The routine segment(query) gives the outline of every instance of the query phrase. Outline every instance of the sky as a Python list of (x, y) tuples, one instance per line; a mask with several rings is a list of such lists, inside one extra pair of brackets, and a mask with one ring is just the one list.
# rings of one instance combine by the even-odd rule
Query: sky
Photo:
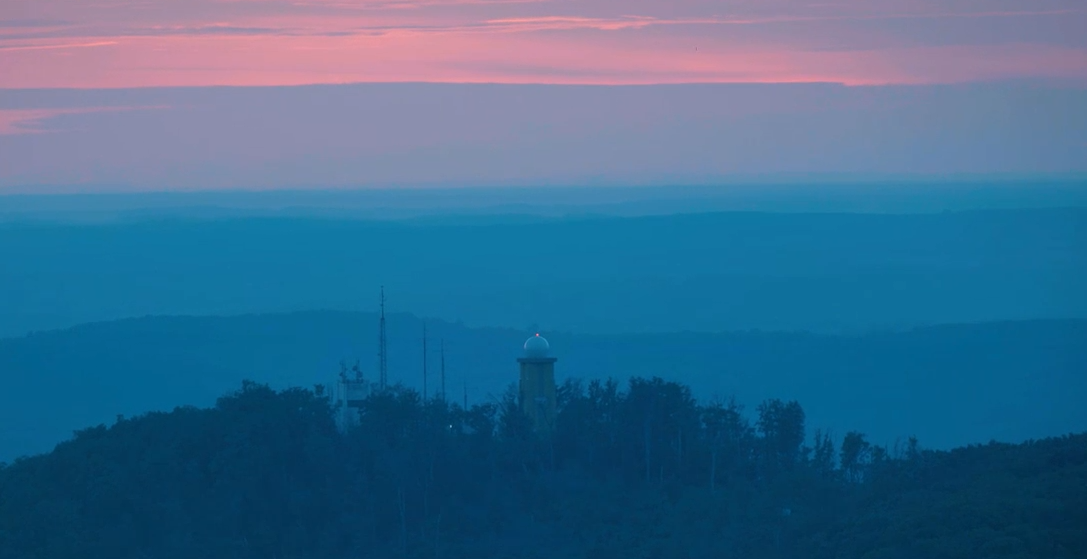
[(246, 188), (436, 183), (712, 182), (726, 176), (803, 173), (1063, 173), (1087, 171), (1087, 7), (1079, 0), (847, 0), (836, 2), (789, 0), (423, 0), (419, 1), (273, 0), (6, 0), (0, 4), (0, 191), (67, 185), (82, 189)]

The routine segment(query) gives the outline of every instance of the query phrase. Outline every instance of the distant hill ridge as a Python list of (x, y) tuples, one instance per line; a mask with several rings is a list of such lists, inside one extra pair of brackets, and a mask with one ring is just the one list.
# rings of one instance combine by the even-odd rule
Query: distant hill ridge
[(580, 333), (699, 331), (711, 332), (744, 329), (856, 332), (876, 327), (1047, 318), (1087, 318), (1087, 209), (976, 211), (913, 215), (737, 212), (630, 217), (570, 217), (562, 219), (440, 216), (395, 222), (316, 218), (154, 219), (104, 225), (0, 225), (0, 287), (0, 337), (90, 322), (145, 315), (231, 315), (327, 308), (374, 311), (380, 285), (388, 286), (393, 309), (474, 324), (519, 327), (531, 322)]
[[(764, 332), (585, 335), (546, 332), (558, 358), (557, 373), (561, 378), (660, 376), (689, 384), (700, 399), (734, 396), (749, 408), (766, 398), (797, 399), (808, 413), (810, 429), (862, 430), (882, 445), (915, 434), (928, 448), (944, 448), (991, 440), (1014, 442), (1087, 430), (1087, 320), (1034, 320), (935, 326), (854, 336)], [(152, 410), (168, 410), (182, 404), (207, 405), (246, 378), (281, 387), (331, 382), (343, 361), (359, 361), (366, 375), (375, 374), (377, 323), (375, 314), (316, 311), (227, 317), (151, 317), (98, 323), (0, 340), (0, 460), (45, 451), (77, 429)], [(515, 361), (529, 329), (473, 328), (432, 319), (428, 323), (432, 388), (438, 385), (438, 340), (445, 340), (448, 391), (459, 400), (466, 388), (470, 400), (478, 402), (498, 394), (516, 379)], [(415, 387), (422, 386), (422, 320), (400, 312), (389, 316), (390, 380)]]

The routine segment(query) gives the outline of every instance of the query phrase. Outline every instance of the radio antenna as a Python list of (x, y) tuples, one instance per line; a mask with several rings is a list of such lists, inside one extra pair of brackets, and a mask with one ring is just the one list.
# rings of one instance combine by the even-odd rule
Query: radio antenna
[(385, 390), (387, 386), (387, 339), (385, 309), (385, 301), (384, 287), (381, 285), (380, 302), (379, 335), (379, 346), (378, 350), (379, 364), (379, 386), (381, 390)]
[(445, 339), (441, 339), (440, 345), (441, 353), (440, 369), (441, 381), (441, 398), (444, 403), (446, 400), (445, 363), (444, 340)]
[(425, 403), (428, 396), (427, 385), (427, 332), (426, 323), (424, 320), (423, 327), (423, 400)]

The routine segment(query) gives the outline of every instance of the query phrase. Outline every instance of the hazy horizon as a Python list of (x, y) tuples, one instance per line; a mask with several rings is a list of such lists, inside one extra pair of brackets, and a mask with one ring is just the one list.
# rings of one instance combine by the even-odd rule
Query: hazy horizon
[(173, 218), (222, 219), (249, 217), (280, 217), (377, 220), (460, 220), (487, 217), (491, 219), (618, 217), (729, 212), (787, 213), (875, 213), (900, 214), (1087, 207), (1087, 177), (1020, 177), (943, 179), (882, 181), (859, 177), (849, 180), (830, 176), (821, 182), (737, 180), (731, 183), (708, 185), (636, 186), (493, 187), (465, 186), (394, 188), (387, 187), (324, 189), (136, 191), (126, 190), (83, 192), (77, 187), (46, 193), (36, 189), (1, 194), (0, 224), (33, 221), (60, 223), (85, 223)]
[(1082, 177), (1087, 169), (1087, 87), (1025, 81), (936, 85), (846, 87), (834, 84), (709, 84), (626, 86), (396, 83), (283, 87), (0, 90), (0, 191), (34, 192), (35, 188), (94, 193), (98, 188), (131, 190), (298, 189), (391, 186), (530, 186), (716, 184), (763, 178), (825, 184), (828, 176), (851, 182), (875, 177), (877, 183), (912, 177), (927, 181), (960, 177)]

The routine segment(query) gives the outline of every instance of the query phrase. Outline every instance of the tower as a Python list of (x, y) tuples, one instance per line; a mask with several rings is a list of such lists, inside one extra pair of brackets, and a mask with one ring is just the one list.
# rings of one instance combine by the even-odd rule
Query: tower
[(440, 342), (440, 384), (441, 382), (440, 391), (442, 403), (446, 401), (445, 360), (444, 337)]
[(554, 363), (558, 360), (551, 356), (549, 342), (537, 333), (524, 343), (524, 355), (517, 360), (520, 365), (520, 393), (523, 411), (531, 422), (536, 432), (542, 435), (549, 435), (554, 425), (556, 410), (556, 388), (554, 374)]

